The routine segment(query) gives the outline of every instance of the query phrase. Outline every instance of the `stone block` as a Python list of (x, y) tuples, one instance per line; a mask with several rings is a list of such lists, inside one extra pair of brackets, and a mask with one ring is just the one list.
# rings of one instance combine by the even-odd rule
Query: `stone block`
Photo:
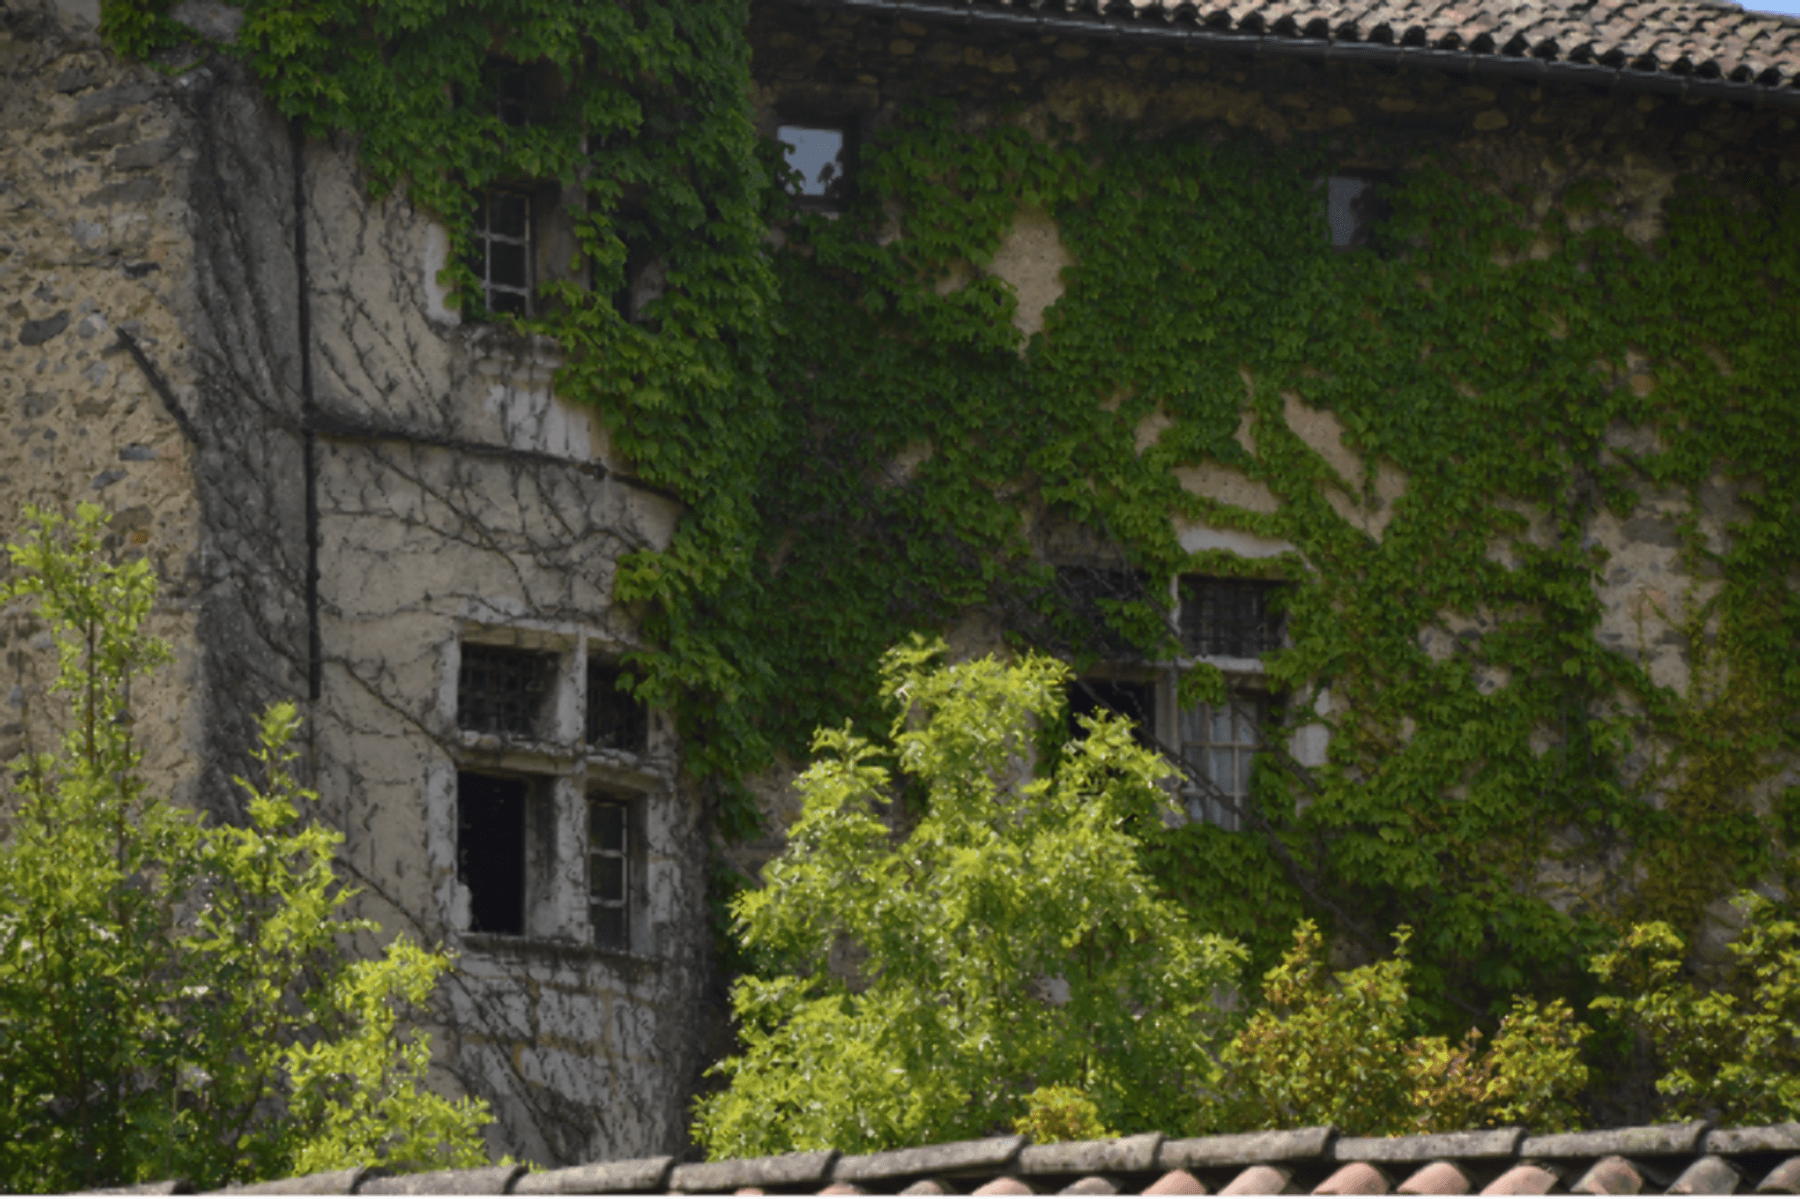
[(1426, 1165), (1403, 1181), (1396, 1189), (1397, 1194), (1426, 1195), (1464, 1195), (1473, 1190), (1472, 1180), (1457, 1164), (1447, 1161), (1435, 1161)]
[(1209, 1190), (1194, 1175), (1185, 1170), (1175, 1169), (1165, 1174), (1143, 1191), (1143, 1195), (1207, 1195)]
[(1518, 1153), (1523, 1158), (1579, 1158), (1594, 1159), (1615, 1155), (1632, 1157), (1686, 1155), (1695, 1153), (1709, 1125), (1704, 1120), (1686, 1123), (1526, 1137), (1519, 1146)]
[(1756, 1187), (1756, 1194), (1800, 1194), (1800, 1157), (1790, 1157), (1772, 1170)]
[(1325, 1156), (1335, 1134), (1334, 1128), (1326, 1126), (1289, 1130), (1212, 1136), (1162, 1142), (1156, 1157), (1157, 1166), (1166, 1169), (1187, 1169), (1252, 1165), (1275, 1162), (1310, 1159)]
[(832, 1166), (838, 1155), (834, 1149), (758, 1158), (677, 1165), (670, 1173), (668, 1184), (671, 1191), (683, 1193), (729, 1193), (745, 1187), (820, 1187), (831, 1177)]
[(1524, 1128), (1514, 1128), (1388, 1137), (1341, 1137), (1332, 1146), (1332, 1157), (1341, 1162), (1386, 1162), (1405, 1163), (1514, 1157), (1524, 1134)]
[(1341, 1167), (1312, 1191), (1316, 1195), (1387, 1195), (1391, 1189), (1391, 1182), (1381, 1170), (1368, 1162), (1351, 1162)]
[(1031, 1195), (1036, 1193), (1032, 1187), (1021, 1179), (1011, 1176), (1002, 1176), (987, 1182), (970, 1193), (976, 1196), (1012, 1196)]
[(899, 1195), (922, 1196), (941, 1196), (957, 1193), (944, 1182), (937, 1179), (924, 1179), (913, 1183), (899, 1191)]
[(1019, 1153), (1018, 1164), (1021, 1175), (1125, 1173), (1146, 1172), (1155, 1169), (1157, 1152), (1164, 1139), (1161, 1133), (1150, 1133), (1124, 1138), (1025, 1146)]
[(1704, 1148), (1708, 1154), (1740, 1154), (1756, 1152), (1800, 1152), (1800, 1123), (1789, 1122), (1780, 1124), (1736, 1129), (1719, 1129), (1708, 1132), (1704, 1140)]
[(555, 1170), (527, 1173), (514, 1183), (512, 1193), (530, 1195), (566, 1195), (661, 1192), (665, 1187), (675, 1159), (667, 1156), (596, 1163)]
[(1120, 1193), (1119, 1186), (1112, 1180), (1102, 1175), (1088, 1175), (1077, 1180), (1061, 1190), (1058, 1194), (1075, 1195), (1115, 1195)]
[(361, 1195), (506, 1195), (511, 1186), (527, 1169), (523, 1166), (497, 1165), (470, 1169), (439, 1171), (372, 1178), (360, 1185), (355, 1193)]
[(1292, 1171), (1286, 1168), (1263, 1164), (1253, 1165), (1239, 1173), (1219, 1194), (1223, 1196), (1242, 1195), (1279, 1195), (1295, 1193), (1292, 1185)]
[(1482, 1191), (1481, 1195), (1540, 1195), (1549, 1193), (1560, 1181), (1555, 1173), (1538, 1165), (1526, 1163), (1511, 1168), (1497, 1178)]
[(910, 1176), (934, 1176), (1001, 1171), (1011, 1164), (1025, 1142), (1021, 1136), (1004, 1136), (838, 1158), (829, 1175), (833, 1181), (861, 1182)]

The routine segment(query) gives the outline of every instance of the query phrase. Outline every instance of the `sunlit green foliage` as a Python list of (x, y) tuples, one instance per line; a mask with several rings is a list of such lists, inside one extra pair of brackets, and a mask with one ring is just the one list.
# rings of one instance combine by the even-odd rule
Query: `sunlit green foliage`
[(1588, 1032), (1561, 999), (1541, 1008), (1531, 999), (1516, 999), (1487, 1052), (1480, 1051), (1480, 1030), (1470, 1029), (1460, 1044), (1417, 1032), (1418, 1020), (1409, 1008), (1409, 930), (1400, 929), (1392, 957), (1333, 976), (1325, 967), (1322, 940), (1315, 926), (1306, 921), (1296, 930), (1293, 948), (1264, 978), (1262, 1000), (1224, 1052), (1226, 1119), (1232, 1127), (1267, 1128), (1332, 1125), (1350, 1135), (1387, 1135), (1521, 1124), (1542, 1131), (1560, 1131), (1579, 1121), (1578, 1098), (1589, 1079), (1579, 1049)]
[(846, 1151), (980, 1136), (1029, 1114), (1027, 1096), (1046, 1087), (1074, 1088), (1092, 1102), (1101, 1126), (1178, 1130), (1194, 1127), (1217, 1069), (1207, 1052), (1225, 1016), (1214, 1004), (1219, 986), (1232, 982), (1242, 951), (1192, 925), (1178, 908), (1158, 896), (1138, 859), (1137, 831), (1161, 821), (1167, 764), (1135, 744), (1123, 721), (1101, 720), (1061, 752), (1053, 772), (1033, 773), (1037, 739), (1063, 720), (1066, 666), (1040, 657), (1007, 666), (990, 658), (931, 670), (938, 647), (916, 644), (886, 657), (883, 688), (896, 709), (888, 737), (879, 743), (840, 729), (819, 732), (814, 763), (800, 778), (805, 808), (762, 886), (736, 902), (739, 930), (765, 968), (738, 981), (732, 996), (744, 1051), (719, 1067), (731, 1085), (699, 1102), (695, 1135), (715, 1159), (831, 1146)]
[(420, 1089), (429, 1050), (425, 1038), (396, 1031), (395, 1006), (423, 1003), (449, 961), (398, 941), (379, 959), (346, 966), (341, 940), (374, 927), (339, 914), (348, 893), (332, 868), (339, 835), (299, 818), (311, 796), (290, 773), (298, 716), (292, 704), (278, 704), (261, 718), (260, 782), (246, 781), (246, 824), (211, 824), (144, 788), (130, 686), (169, 658), (169, 647), (146, 633), (156, 582), (145, 559), (110, 560), (102, 510), (85, 505), (71, 523), (28, 509), (29, 534), (10, 550), (15, 575), (3, 598), (31, 609), (56, 640), (59, 666), (53, 690), (68, 702), (56, 748), (14, 762), (0, 853), (0, 1187), (16, 1191), (66, 1190), (175, 1177), (203, 1186), (284, 1175), (294, 1169), (384, 1163), (403, 1169), (484, 1161), (485, 1103), (448, 1101)]
[[(464, 245), (475, 190), (499, 178), (554, 177), (588, 191), (581, 236), (597, 282), (531, 325), (571, 350), (558, 394), (597, 405), (619, 453), (687, 505), (674, 545), (624, 562), (617, 595), (642, 607), (647, 648), (632, 663), (642, 696), (676, 711), (692, 769), (717, 786), (722, 827), (741, 835), (758, 817), (741, 779), (824, 727), (877, 719), (880, 650), (982, 609), (1021, 642), (1066, 649), (1059, 610), (1030, 534), (1047, 511), (1109, 537), (1156, 597), (1174, 573), (1273, 573), (1290, 580), (1289, 647), (1265, 663), (1290, 725), (1312, 719), (1329, 691), (1330, 762), (1307, 773), (1265, 752), (1245, 833), (1195, 825), (1144, 834), (1146, 861), (1200, 925), (1239, 937), (1265, 967), (1305, 915), (1379, 953), (1384, 929), (1412, 926), (1410, 1002), (1438, 1033), (1458, 1031), (1471, 1009), (1497, 1020), (1519, 990), (1581, 998), (1593, 984), (1582, 966), (1619, 920), (1655, 916), (1686, 927), (1710, 899), (1768, 875), (1781, 818), (1760, 818), (1745, 797), (1800, 746), (1800, 603), (1789, 580), (1799, 553), (1800, 197), (1769, 180), (1683, 180), (1663, 205), (1664, 236), (1642, 246), (1625, 236), (1616, 163), (1575, 161), (1529, 195), (1456, 163), (1405, 163), (1379, 253), (1331, 250), (1317, 181), (1334, 167), (1323, 146), (1280, 149), (1207, 130), (1068, 133), (929, 106), (905, 111), (866, 140), (857, 202), (837, 220), (795, 214), (778, 192), (776, 156), (752, 138), (744, 3), (627, 5), (249, 0), (242, 50), (286, 114), (354, 134), (376, 189), (400, 183)], [(1677, 521), (1678, 564), (1704, 586), (1620, 600), (1667, 616), (1695, 673), (1685, 690), (1652, 676), (1643, 645), (1602, 640), (1603, 525), (1648, 516), (1638, 500), (1651, 489), (1694, 500), (1738, 490), (1728, 538)], [(1021, 345), (1012, 290), (987, 269), (1021, 205), (1051, 214), (1073, 261), (1040, 335)], [(553, 67), (569, 97), (546, 121), (518, 130), (498, 122), (481, 71), (490, 52)], [(643, 325), (626, 324), (610, 307), (629, 244), (666, 256), (670, 285)], [(1297, 552), (1271, 561), (1183, 551), (1170, 516), (1289, 542)], [(116, 42), (140, 54), (168, 35), (164, 0), (105, 0)], [(1234, 468), (1276, 501), (1273, 513), (1226, 505), (1185, 490), (1181, 470)], [(1289, 426), (1288, 414), (1329, 413), (1359, 466), (1345, 478)], [(1160, 650), (1156, 600), (1117, 613), (1148, 653)], [(1383, 468), (1405, 484), (1391, 503), (1378, 495)], [(1546, 895), (1547, 865), (1580, 891)]]
[(1098, 1107), (1078, 1088), (1066, 1085), (1043, 1086), (1024, 1096), (1025, 1113), (1014, 1120), (1012, 1129), (1037, 1144), (1103, 1139), (1116, 1135), (1100, 1118)]
[(1722, 986), (1702, 987), (1684, 966), (1686, 943), (1666, 922), (1635, 925), (1617, 948), (1595, 959), (1594, 970), (1616, 992), (1595, 1000), (1595, 1007), (1615, 1011), (1648, 1036), (1665, 1071), (1655, 1082), (1670, 1119), (1711, 1119), (1724, 1126), (1752, 1126), (1800, 1119), (1800, 926), (1790, 910), (1751, 892), (1739, 899), (1747, 919), (1742, 933), (1730, 946), (1735, 968)]

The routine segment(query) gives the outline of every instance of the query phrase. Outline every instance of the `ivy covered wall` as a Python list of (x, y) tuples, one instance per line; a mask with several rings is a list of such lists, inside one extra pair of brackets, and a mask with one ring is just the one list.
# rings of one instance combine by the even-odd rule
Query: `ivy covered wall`
[[(1653, 913), (1690, 926), (1734, 887), (1781, 880), (1800, 814), (1793, 759), (1800, 733), (1800, 485), (1788, 465), (1800, 449), (1800, 146), (1793, 114), (1450, 78), (994, 35), (770, 6), (264, 3), (251, 3), (237, 44), (284, 112), (356, 137), (372, 190), (401, 186), (466, 246), (474, 194), (494, 180), (556, 177), (588, 194), (577, 229), (594, 281), (530, 324), (569, 352), (557, 395), (594, 408), (636, 473), (687, 504), (672, 544), (622, 561), (615, 593), (643, 614), (640, 693), (679, 716), (687, 769), (709, 789), (726, 836), (752, 835), (763, 816), (754, 788), (819, 725), (868, 718), (876, 654), (911, 631), (982, 628), (974, 643), (1071, 642), (1045, 531), (1076, 526), (1159, 589), (1175, 573), (1275, 573), (1292, 583), (1287, 647), (1266, 660), (1293, 723), (1325, 722), (1330, 757), (1314, 769), (1266, 758), (1245, 832), (1194, 824), (1163, 834), (1154, 853), (1162, 878), (1216, 926), (1271, 954), (1303, 913), (1330, 919), (1347, 953), (1372, 952), (1393, 924), (1411, 922), (1423, 1002), (1450, 1024), (1518, 989), (1579, 988), (1579, 964), (1610, 920)], [(865, 128), (856, 200), (836, 218), (796, 213), (783, 196), (771, 133), (782, 110), (852, 109)], [(1374, 252), (1335, 253), (1327, 237), (1319, 179), (1345, 169), (1392, 171), (1391, 213)], [(495, 118), (481, 64), (492, 54), (551, 66), (567, 91), (549, 119), (521, 130)], [(997, 265), (1026, 228), (1067, 258), (1043, 311), (1027, 311)], [(613, 304), (635, 246), (661, 256), (668, 285), (634, 323)], [(107, 18), (125, 48), (180, 61), (146, 6), (115, 0)], [(1191, 528), (1230, 531), (1292, 549), (1271, 559), (1184, 548)], [(1150, 603), (1124, 606), (1121, 627), (1152, 657), (1168, 651)]]

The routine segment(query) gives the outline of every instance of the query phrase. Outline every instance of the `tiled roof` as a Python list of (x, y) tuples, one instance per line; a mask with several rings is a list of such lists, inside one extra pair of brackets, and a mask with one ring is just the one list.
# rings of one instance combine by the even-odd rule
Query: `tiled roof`
[[(1177, 1139), (1151, 1134), (1101, 1141), (1037, 1145), (1015, 1135), (852, 1156), (823, 1151), (683, 1165), (668, 1157), (599, 1163), (537, 1173), (509, 1166), (402, 1176), (347, 1170), (235, 1189), (236, 1194), (831, 1194), (982, 1195), (1078, 1194), (1239, 1195), (1268, 1194), (1668, 1194), (1800, 1194), (1800, 1123), (1722, 1130), (1697, 1122), (1535, 1136), (1517, 1128), (1378, 1138), (1338, 1136), (1330, 1127)], [(139, 1193), (182, 1193), (173, 1183)]]
[(919, 17), (1008, 25), (1020, 31), (1181, 38), (1274, 54), (1295, 53), (1350, 59), (1398, 60), (1459, 69), (1505, 68), (1491, 73), (1564, 77), (1604, 86), (1661, 83), (1650, 90), (1800, 99), (1800, 18), (1751, 12), (1728, 0), (821, 0), (826, 4)]

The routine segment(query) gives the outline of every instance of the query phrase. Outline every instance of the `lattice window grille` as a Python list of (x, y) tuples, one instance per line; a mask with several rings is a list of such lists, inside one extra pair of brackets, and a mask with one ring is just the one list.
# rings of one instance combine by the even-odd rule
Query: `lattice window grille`
[(1181, 639), (1185, 653), (1199, 657), (1215, 656), (1253, 658), (1280, 647), (1282, 638), (1281, 622), (1272, 602), (1279, 585), (1261, 580), (1188, 579), (1182, 581), (1180, 617)]
[(539, 738), (541, 717), (556, 682), (556, 655), (510, 648), (464, 644), (462, 648), (457, 697), (457, 727), (470, 731), (526, 738)]

